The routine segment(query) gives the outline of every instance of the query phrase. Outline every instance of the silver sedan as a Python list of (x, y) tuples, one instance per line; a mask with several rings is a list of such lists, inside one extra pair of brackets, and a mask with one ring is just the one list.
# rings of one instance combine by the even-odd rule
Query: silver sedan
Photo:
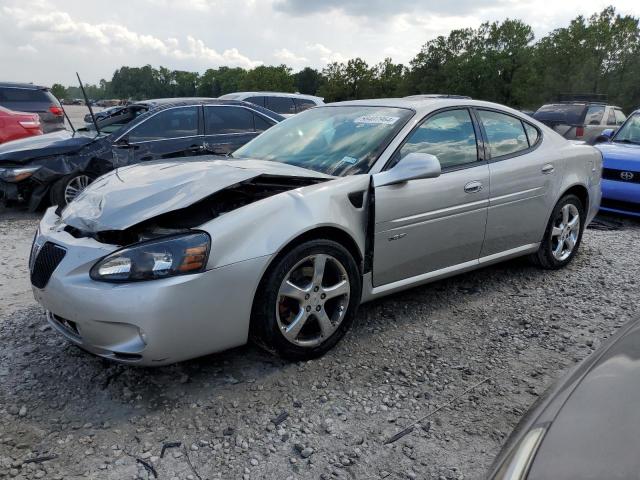
[(70, 341), (99, 356), (135, 365), (163, 365), (242, 345), (251, 338), (268, 349), (290, 359), (307, 359), (323, 354), (339, 341), (351, 324), (359, 304), (378, 297), (524, 254), (545, 269), (567, 266), (578, 250), (583, 230), (597, 212), (600, 200), (601, 154), (588, 145), (573, 145), (534, 119), (501, 105), (467, 99), (429, 97), (346, 102), (311, 109), (279, 124), (236, 151), (233, 156), (161, 161), (121, 168), (98, 179), (60, 213), (52, 206), (41, 221), (32, 249), (30, 269), (35, 299), (46, 308), (50, 323)]

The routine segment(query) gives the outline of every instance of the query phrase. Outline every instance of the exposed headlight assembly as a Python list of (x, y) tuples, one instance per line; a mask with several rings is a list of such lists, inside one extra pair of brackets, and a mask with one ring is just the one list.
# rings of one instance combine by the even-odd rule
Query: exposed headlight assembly
[(525, 480), (538, 449), (546, 432), (546, 426), (536, 426), (525, 434), (501, 465), (495, 476), (491, 480)]
[(18, 167), (16, 168), (0, 168), (0, 179), (5, 181), (14, 183), (19, 182), (28, 178), (32, 176), (40, 167)]
[(118, 283), (151, 280), (201, 272), (206, 268), (210, 247), (210, 236), (204, 232), (193, 232), (184, 234), (168, 236), (143, 242), (118, 250), (102, 259), (93, 266), (90, 271), (90, 276), (93, 280)]

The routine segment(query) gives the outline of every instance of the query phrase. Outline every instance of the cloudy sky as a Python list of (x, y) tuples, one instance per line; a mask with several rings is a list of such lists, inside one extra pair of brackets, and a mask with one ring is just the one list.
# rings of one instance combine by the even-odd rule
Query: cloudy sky
[(146, 64), (203, 72), (208, 68), (224, 65), (248, 67), (285, 63), (297, 70), (308, 65), (320, 68), (327, 63), (359, 56), (374, 64), (389, 55), (397, 62), (408, 62), (426, 41), (455, 28), (476, 27), (483, 21), (518, 17), (531, 24), (538, 38), (580, 14), (588, 16), (613, 3), (619, 12), (640, 16), (640, 2), (636, 0), (564, 0), (560, 2), (539, 0), (305, 0), (0, 0), (0, 80), (30, 81), (49, 85), (53, 83), (75, 84), (74, 71), (79, 71), (85, 82), (95, 83), (101, 78), (110, 79), (114, 70), (122, 65), (139, 66)]

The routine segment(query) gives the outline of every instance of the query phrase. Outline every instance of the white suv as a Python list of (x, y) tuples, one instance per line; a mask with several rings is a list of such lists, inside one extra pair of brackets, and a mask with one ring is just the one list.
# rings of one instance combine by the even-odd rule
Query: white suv
[(324, 104), (323, 98), (304, 94), (275, 92), (237, 92), (220, 96), (219, 99), (226, 99), (239, 100), (255, 104), (287, 117), (316, 106)]

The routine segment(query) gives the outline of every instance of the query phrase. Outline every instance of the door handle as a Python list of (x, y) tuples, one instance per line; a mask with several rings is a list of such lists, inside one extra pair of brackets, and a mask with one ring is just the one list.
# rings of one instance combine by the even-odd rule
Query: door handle
[(552, 174), (555, 170), (554, 166), (551, 164), (546, 164), (541, 170), (543, 174)]
[(479, 192), (483, 189), (483, 185), (481, 182), (477, 181), (473, 181), (468, 183), (464, 186), (464, 191), (467, 193), (475, 193)]

